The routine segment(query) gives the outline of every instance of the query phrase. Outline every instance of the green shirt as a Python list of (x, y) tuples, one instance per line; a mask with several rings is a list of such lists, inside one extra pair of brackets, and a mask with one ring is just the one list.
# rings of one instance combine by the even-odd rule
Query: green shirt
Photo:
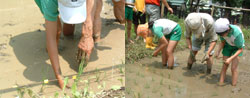
[(159, 19), (155, 21), (153, 25), (152, 31), (156, 37), (161, 38), (165, 35), (169, 35), (177, 25), (177, 23), (171, 20), (167, 19)]
[(225, 37), (220, 37), (221, 41), (226, 41), (226, 43), (232, 46), (235, 46), (239, 48), (244, 48), (245, 47), (244, 42), (245, 44), (244, 37), (244, 36), (241, 30), (238, 26), (232, 25), (230, 25), (231, 30), (230, 30), (229, 34)]

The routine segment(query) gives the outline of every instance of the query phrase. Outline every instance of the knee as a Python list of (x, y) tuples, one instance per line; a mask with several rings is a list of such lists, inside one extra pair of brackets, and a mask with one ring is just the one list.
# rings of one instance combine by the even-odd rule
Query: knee
[(232, 74), (238, 73), (237, 72), (237, 68), (236, 67), (232, 67), (231, 70)]
[(168, 51), (166, 51), (168, 55), (173, 55), (173, 51), (169, 49), (166, 50)]

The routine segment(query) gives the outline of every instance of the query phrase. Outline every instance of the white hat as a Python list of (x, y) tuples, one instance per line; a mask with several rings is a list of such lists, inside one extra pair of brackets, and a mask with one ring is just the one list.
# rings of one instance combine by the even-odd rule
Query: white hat
[(197, 38), (201, 36), (204, 36), (205, 32), (205, 27), (202, 19), (199, 13), (190, 13), (187, 17), (185, 21), (189, 28), (191, 28), (192, 32), (197, 33), (195, 35)]
[(87, 10), (86, 5), (86, 0), (58, 0), (58, 5), (60, 16), (63, 22), (70, 24), (74, 24), (83, 23), (86, 19), (87, 13), (86, 8)]
[(215, 25), (215, 32), (220, 33), (224, 32), (229, 29), (229, 24), (230, 26), (229, 20), (226, 18), (218, 18), (220, 19), (216, 20)]

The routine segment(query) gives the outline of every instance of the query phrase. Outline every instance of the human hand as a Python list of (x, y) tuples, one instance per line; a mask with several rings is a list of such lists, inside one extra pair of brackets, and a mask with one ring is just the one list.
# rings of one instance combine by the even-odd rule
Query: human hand
[(168, 9), (168, 12), (169, 10), (171, 14), (173, 14), (173, 10), (170, 6)]
[(90, 53), (91, 54), (94, 47), (94, 41), (92, 37), (81, 37), (80, 41), (79, 42), (78, 47), (86, 53), (88, 58), (90, 57)]
[(156, 57), (158, 54), (155, 52), (153, 52), (153, 57)]
[(218, 59), (219, 59), (219, 54), (220, 54), (218, 50), (215, 54), (215, 58)]
[(232, 59), (230, 58), (227, 59), (222, 62), (226, 65), (229, 65), (231, 63)]

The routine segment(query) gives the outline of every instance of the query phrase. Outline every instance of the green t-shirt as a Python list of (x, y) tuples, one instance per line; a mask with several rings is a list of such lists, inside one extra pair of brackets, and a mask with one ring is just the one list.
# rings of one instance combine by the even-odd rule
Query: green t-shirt
[(226, 41), (226, 43), (232, 46), (235, 46), (239, 48), (244, 48), (245, 47), (244, 42), (245, 44), (244, 37), (244, 36), (241, 30), (238, 26), (232, 25), (230, 25), (231, 30), (230, 30), (229, 34), (225, 37), (220, 37), (221, 41)]
[(164, 35), (162, 31), (163, 31), (163, 27), (158, 26), (158, 27), (153, 26), (153, 29), (151, 29), (156, 37), (158, 38), (162, 38)]

